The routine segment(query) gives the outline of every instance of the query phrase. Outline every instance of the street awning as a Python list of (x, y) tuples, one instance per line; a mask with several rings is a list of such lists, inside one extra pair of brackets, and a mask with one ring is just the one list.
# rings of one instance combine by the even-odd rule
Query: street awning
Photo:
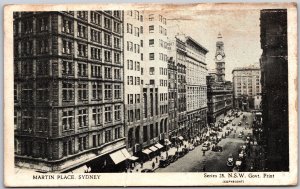
[(148, 149), (144, 149), (142, 152), (145, 154), (147, 154), (147, 155), (151, 153), (152, 151)]
[(115, 164), (118, 164), (123, 161), (127, 159), (126, 158), (121, 151), (120, 149), (119, 151), (117, 151), (111, 154), (110, 155), (111, 158)]
[(138, 157), (134, 156), (132, 156), (128, 159), (134, 161), (138, 160)]
[(177, 137), (181, 140), (185, 139), (181, 136)]
[(163, 148), (163, 147), (160, 143), (156, 143), (158, 144), (155, 144), (155, 147), (159, 149)]
[(172, 143), (167, 139), (165, 139), (165, 145), (170, 145)]
[(154, 146), (151, 146), (149, 149), (154, 152), (158, 150), (159, 149)]
[(121, 151), (126, 158), (127, 159), (129, 159), (131, 156), (127, 150), (128, 149), (123, 148), (125, 149), (122, 149)]

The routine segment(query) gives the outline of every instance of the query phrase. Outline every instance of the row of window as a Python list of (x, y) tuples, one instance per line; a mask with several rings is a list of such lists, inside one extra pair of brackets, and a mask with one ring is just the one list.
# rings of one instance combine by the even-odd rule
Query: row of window
[(135, 104), (140, 103), (141, 98), (140, 100), (140, 94), (127, 94), (127, 104)]
[(139, 121), (141, 118), (141, 113), (140, 109), (136, 109), (134, 110), (128, 110), (127, 113), (128, 114), (127, 117), (128, 117), (127, 120), (128, 122), (132, 122)]
[(132, 34), (137, 37), (138, 37), (141, 35), (139, 34), (143, 34), (143, 26), (138, 27), (134, 27), (132, 24), (128, 23), (127, 24), (127, 33)]
[[(92, 89), (90, 90), (89, 86), (87, 82), (82, 82), (77, 84), (78, 100), (81, 101), (88, 101), (89, 99), (94, 100), (102, 100), (104, 94), (104, 100), (108, 100), (117, 99), (115, 100), (121, 99), (122, 93), (121, 89), (122, 89), (121, 85), (119, 84), (104, 84), (101, 82), (92, 82)], [(74, 90), (74, 82), (63, 82), (62, 85), (62, 100), (65, 101), (73, 101), (75, 97)], [(90, 93), (91, 90), (92, 93)]]
[(127, 77), (127, 85), (138, 85), (143, 84), (143, 80), (140, 79), (140, 77), (128, 76)]
[(127, 60), (127, 69), (130, 70), (140, 71), (140, 62), (131, 60)]
[[(74, 52), (75, 48), (74, 43), (71, 41), (63, 40), (62, 43), (62, 53), (65, 54), (71, 54)], [(78, 41), (77, 46), (77, 55), (83, 57), (87, 57), (88, 53), (88, 45), (83, 43), (79, 43)], [(107, 49), (104, 49), (104, 56), (106, 61), (111, 62), (111, 51)], [(102, 59), (101, 54), (101, 48), (97, 47), (91, 47), (90, 51), (92, 59), (93, 58), (95, 58), (95, 54), (91, 54), (95, 52), (91, 50), (94, 49), (99, 49), (99, 55), (97, 59), (101, 60)], [(121, 42), (120, 38), (114, 37), (114, 48), (119, 49), (120, 49)], [(111, 39), (109, 34), (105, 34), (105, 45), (110, 46), (111, 46)], [(28, 43), (30, 44), (24, 44), (26, 45), (25, 49), (26, 48), (32, 49), (33, 48), (32, 44)], [(120, 55), (119, 55), (117, 63), (118, 62), (120, 62)], [(115, 54), (119, 54), (120, 53), (115, 52)]]
[(168, 85), (168, 80), (166, 80), (160, 79), (160, 86), (162, 86), (167, 87)]
[(127, 41), (127, 51), (133, 52), (136, 53), (140, 53), (140, 45), (138, 44), (134, 44), (133, 42), (129, 41)]
[[(75, 153), (99, 146), (103, 145), (102, 144), (110, 142), (118, 139), (123, 137), (123, 129), (120, 127), (114, 127), (116, 128), (106, 129), (106, 130), (102, 132), (98, 132), (98, 134), (92, 134), (90, 139), (89, 135), (81, 136), (80, 136), (76, 138), (68, 138), (68, 140), (64, 140), (62, 144), (62, 156), (65, 157), (69, 155), (75, 154)], [(48, 143), (43, 141), (22, 141), (18, 140), (16, 141), (15, 142), (15, 153), (28, 156), (33, 156), (37, 158), (48, 158), (49, 149)], [(75, 140), (77, 140), (77, 148), (75, 151)], [(92, 139), (92, 146), (89, 145), (89, 140)]]
[[(162, 15), (158, 15), (159, 19), (158, 19), (160, 23), (161, 21), (164, 25), (168, 24), (166, 22), (166, 17), (165, 19)], [(149, 17), (149, 21), (154, 21), (155, 19), (155, 15), (154, 14), (150, 14)]]
[(127, 15), (132, 16), (135, 18), (133, 19), (140, 20), (142, 23), (143, 21), (143, 15), (141, 15), (139, 11), (135, 10), (129, 10), (131, 11), (127, 11)]

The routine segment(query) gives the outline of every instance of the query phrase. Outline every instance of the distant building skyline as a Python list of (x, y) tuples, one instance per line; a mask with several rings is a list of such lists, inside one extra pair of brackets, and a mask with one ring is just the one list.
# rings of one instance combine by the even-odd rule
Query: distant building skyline
[[(232, 70), (236, 67), (245, 67), (251, 64), (258, 63), (261, 55), (260, 40), (259, 14), (259, 10), (240, 10), (224, 11), (220, 10), (200, 11), (189, 12), (188, 14), (183, 10), (172, 11), (167, 12), (168, 15), (169, 35), (184, 34), (191, 36), (205, 46), (209, 51), (207, 54), (207, 68), (210, 70), (215, 68), (215, 46), (219, 32), (223, 37), (224, 47), (226, 54), (226, 59), (225, 80), (232, 81)], [(237, 14), (245, 19), (236, 19)]]

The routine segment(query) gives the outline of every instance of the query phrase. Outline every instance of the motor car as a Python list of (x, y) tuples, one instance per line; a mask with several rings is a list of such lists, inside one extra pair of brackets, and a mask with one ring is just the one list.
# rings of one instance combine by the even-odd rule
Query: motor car
[(244, 135), (244, 131), (240, 131), (241, 134)]
[(169, 155), (167, 160), (168, 160), (169, 163), (173, 163), (174, 162), (178, 159), (176, 155)]
[(209, 147), (204, 147), (203, 145), (202, 150), (203, 151), (208, 151), (209, 149)]
[(247, 146), (246, 145), (242, 145), (240, 148), (243, 150), (246, 150)]
[(183, 148), (182, 150), (184, 154), (187, 154), (189, 151), (189, 149), (187, 148)]
[(236, 124), (234, 123), (232, 123), (232, 126), (236, 126)]
[(234, 160), (232, 156), (229, 156), (227, 160), (226, 166), (227, 165), (229, 167), (233, 167), (234, 165)]
[(236, 166), (232, 169), (232, 172), (239, 172), (240, 168)]
[(179, 158), (183, 157), (185, 154), (184, 155), (183, 151), (177, 151), (179, 152), (175, 152), (175, 155)]
[(247, 123), (246, 121), (246, 125), (249, 125), (248, 121)]
[(195, 146), (194, 145), (190, 145), (189, 147), (189, 151), (191, 151), (195, 149)]
[(153, 170), (149, 169), (144, 169), (140, 171), (143, 173), (155, 172)]
[(245, 152), (243, 151), (242, 150), (239, 154), (239, 158), (242, 159), (245, 157)]
[(241, 126), (241, 122), (240, 123), (239, 121), (238, 126)]
[(243, 138), (243, 135), (240, 133), (239, 132), (238, 138)]
[(223, 150), (221, 146), (216, 145), (212, 147), (212, 151), (217, 152), (222, 152)]
[(230, 127), (226, 127), (226, 130), (230, 130)]
[(203, 143), (203, 147), (209, 147), (210, 145), (211, 144), (207, 141)]

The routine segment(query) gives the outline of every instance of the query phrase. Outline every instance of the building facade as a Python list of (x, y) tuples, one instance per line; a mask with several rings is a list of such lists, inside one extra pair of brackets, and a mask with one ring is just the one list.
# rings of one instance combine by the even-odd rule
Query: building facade
[(97, 165), (104, 168), (111, 164), (109, 154), (125, 147), (123, 109), (123, 13), (119, 11), (70, 11), (66, 12), (15, 12), (14, 17), (14, 95), (15, 151), (15, 165), (46, 172), (64, 172), (75, 168), (92, 160), (100, 160)]
[(269, 171), (288, 171), (292, 168), (289, 165), (289, 127), (294, 125), (289, 125), (288, 100), (288, 62), (287, 15), (287, 9), (266, 9), (261, 11), (260, 16), (261, 36), (260, 34), (262, 53), (260, 64), (261, 64), (262, 104), (262, 123), (263, 127), (264, 143), (266, 146), (266, 160), (265, 169)]
[(254, 109), (259, 108), (260, 101), (261, 97), (261, 85), (260, 81), (261, 77), (261, 71), (259, 67), (252, 65), (253, 66), (238, 68), (234, 68), (232, 72), (233, 76), (234, 99), (234, 103), (236, 108), (244, 110)]
[(185, 42), (178, 38), (176, 37), (169, 40), (169, 61), (174, 62), (170, 68), (169, 66), (169, 92), (173, 91), (173, 95), (169, 93), (169, 112), (170, 110), (170, 103), (175, 105), (174, 111), (176, 112), (174, 117), (169, 115), (169, 119), (173, 118), (175, 122), (174, 126), (169, 125), (169, 138), (182, 135), (185, 128), (187, 119), (186, 114), (186, 46)]
[(233, 102), (232, 85), (226, 81), (226, 85), (225, 83), (216, 82), (217, 76), (216, 78), (214, 73), (207, 75), (207, 100), (208, 110), (207, 114), (208, 124), (212, 124), (217, 122), (226, 115), (227, 111), (231, 109), (233, 106)]
[(208, 72), (206, 63), (205, 63), (208, 50), (201, 45), (196, 41), (190, 37), (185, 37), (186, 49), (186, 85), (187, 95), (186, 99), (187, 105), (187, 127), (186, 125), (187, 130), (185, 135), (188, 137), (191, 137), (196, 134), (201, 132), (207, 125), (207, 92), (206, 77)]
[(144, 39), (144, 12), (136, 10), (129, 10), (124, 12), (124, 61), (126, 65), (124, 67), (124, 89), (125, 117), (124, 115), (125, 120), (127, 145), (129, 152), (134, 153), (139, 152), (139, 145), (143, 139), (142, 136), (143, 116), (143, 79), (144, 63), (142, 55), (143, 55)]

